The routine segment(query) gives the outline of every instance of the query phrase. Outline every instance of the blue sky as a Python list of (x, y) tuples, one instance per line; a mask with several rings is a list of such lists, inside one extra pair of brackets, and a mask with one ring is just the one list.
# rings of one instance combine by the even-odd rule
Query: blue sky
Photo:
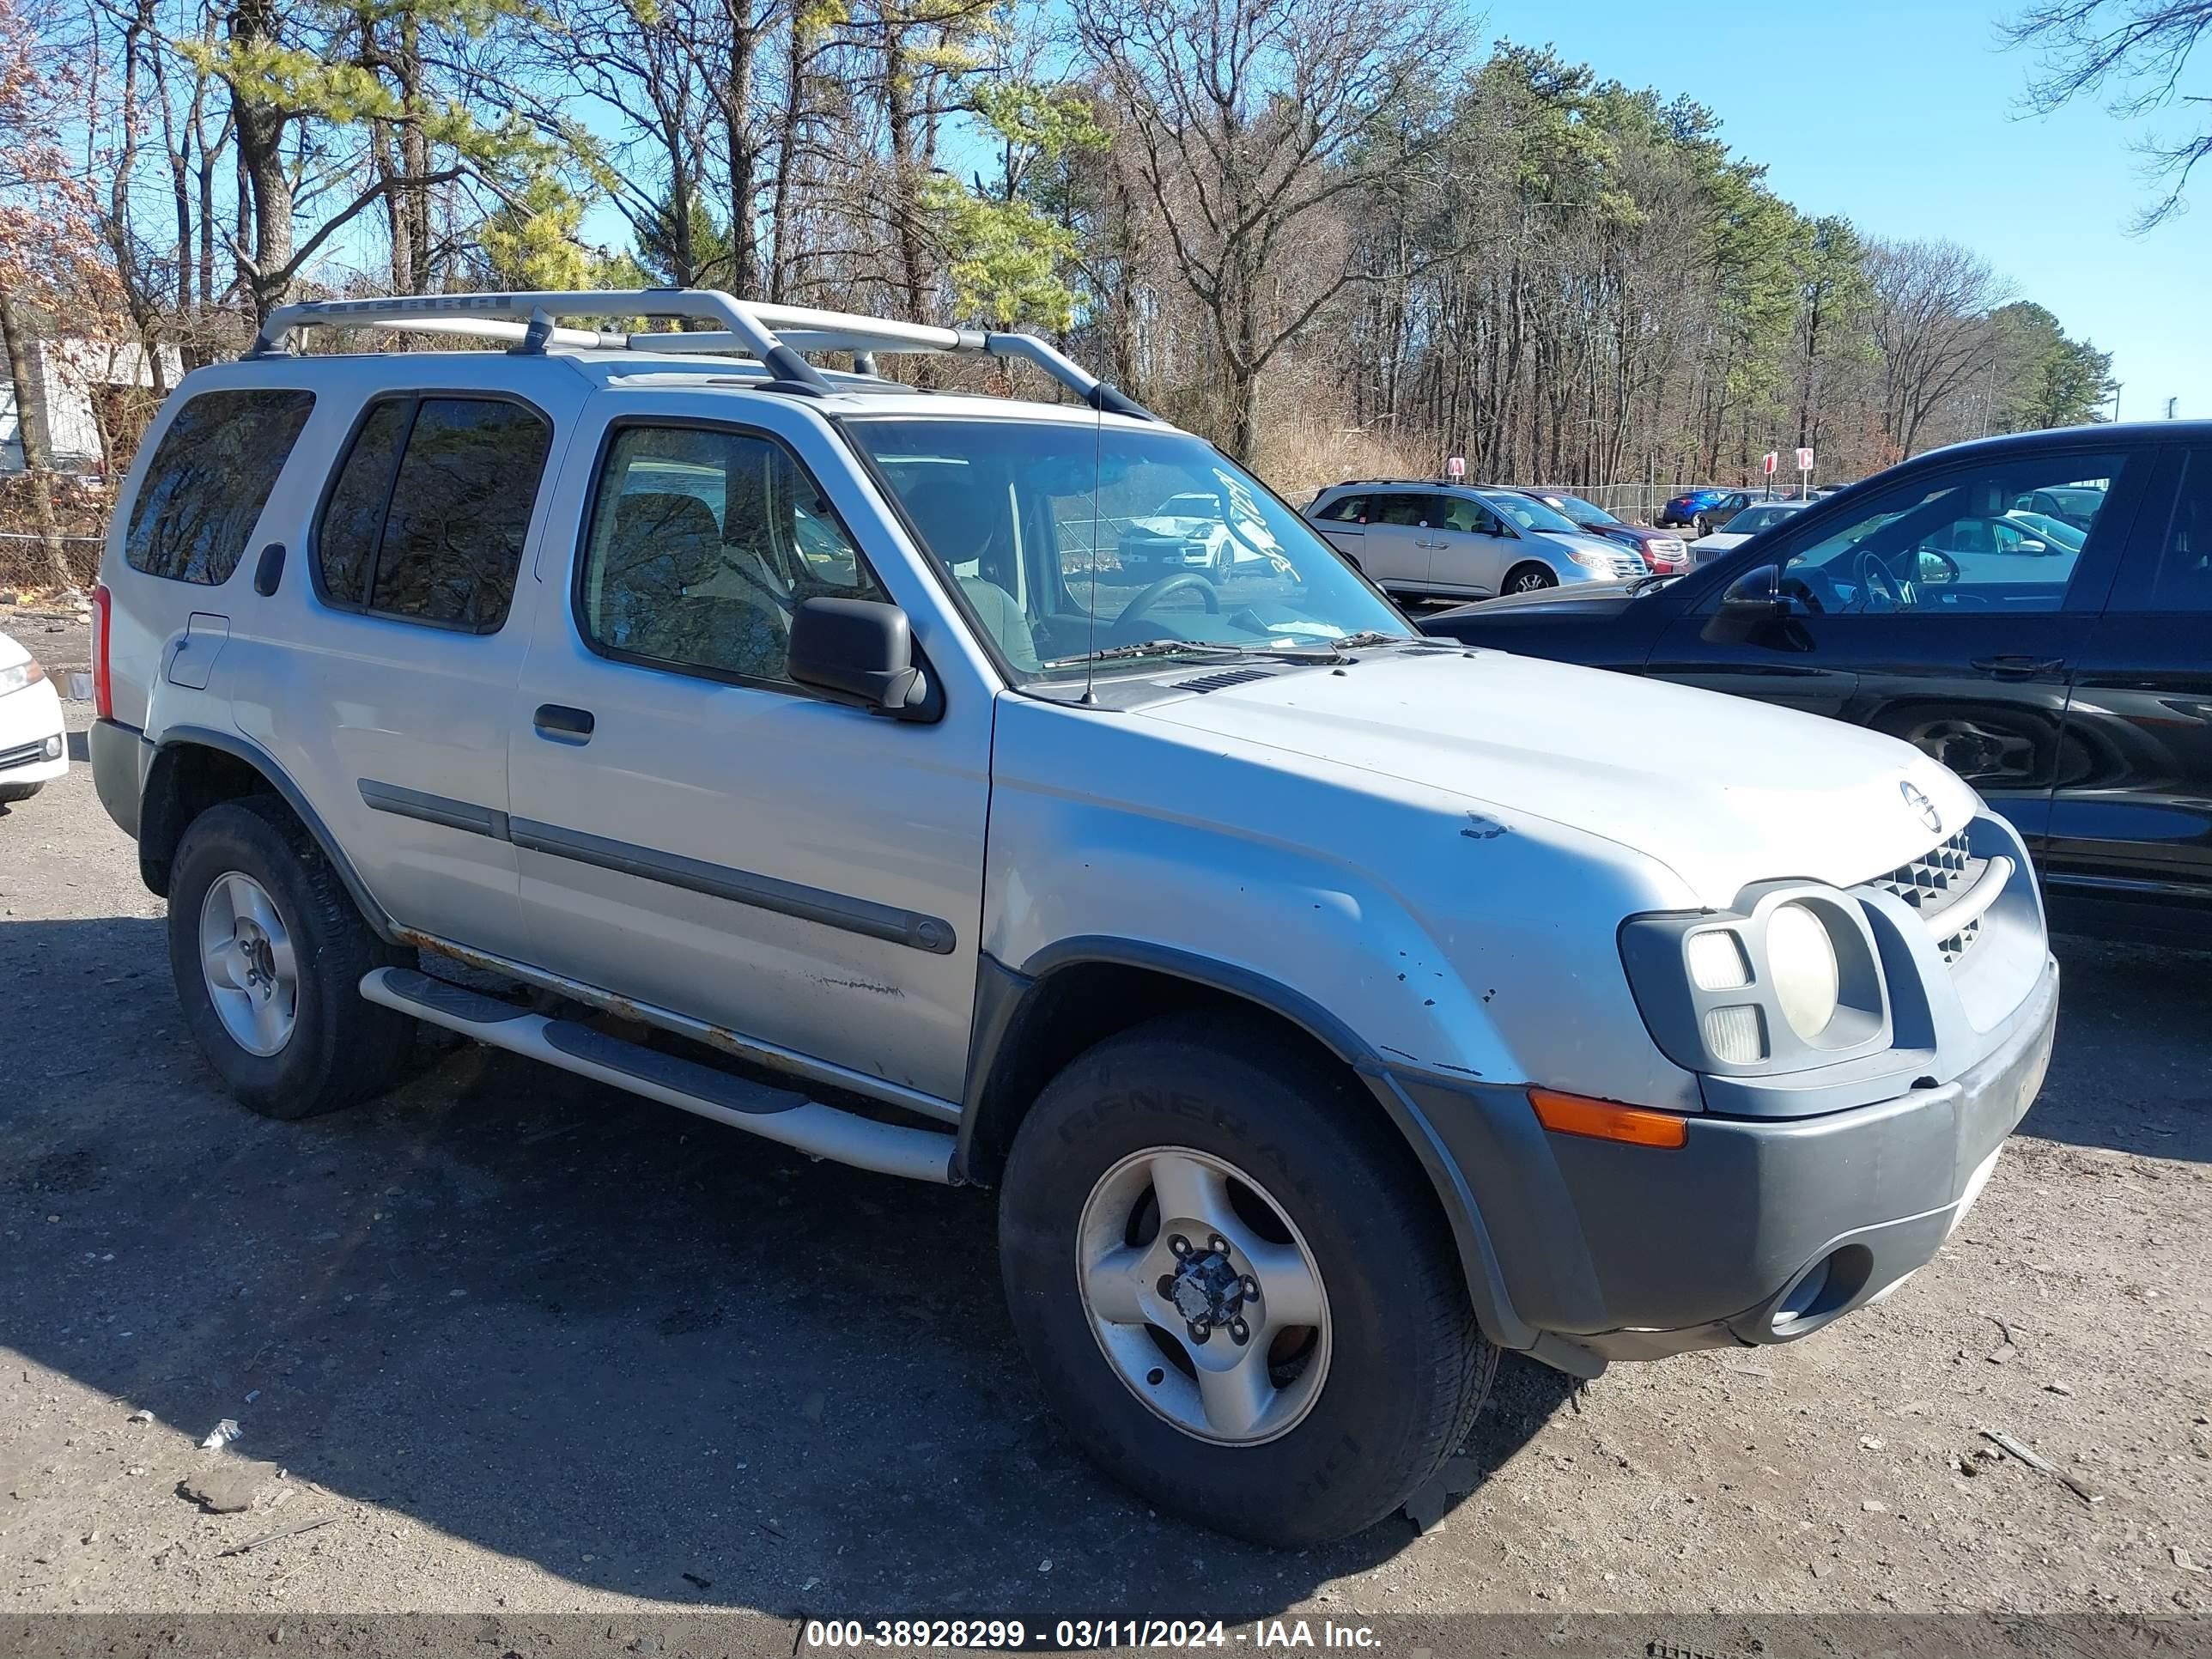
[(2197, 208), (2141, 236), (2125, 230), (2132, 212), (2155, 197), (2130, 145), (2160, 124), (2117, 122), (2093, 102), (2045, 118), (2023, 112), (2021, 98), (2033, 65), (2027, 53), (1999, 50), (1995, 26), (2009, 0), (1700, 0), (1681, 6), (1634, 0), (1492, 0), (1483, 36), (1553, 46), (1605, 77), (1692, 96), (1722, 118), (1722, 135), (1739, 155), (1769, 165), (1769, 185), (1806, 214), (1843, 213), (1866, 234), (1950, 239), (1975, 249), (2027, 298), (2051, 309), (2069, 332), (2112, 353), (2124, 419), (2162, 416), (2172, 396), (2183, 416), (2212, 416), (2212, 170), (2199, 170)]

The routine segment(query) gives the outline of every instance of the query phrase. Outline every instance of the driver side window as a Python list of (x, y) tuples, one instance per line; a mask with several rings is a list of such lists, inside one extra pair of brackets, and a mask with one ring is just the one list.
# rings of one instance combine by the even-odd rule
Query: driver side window
[(724, 429), (632, 425), (618, 428), (602, 467), (579, 572), (578, 615), (587, 642), (600, 655), (728, 681), (787, 685), (787, 648), (791, 614), (800, 599), (816, 595), (880, 599), (885, 595), (830, 505), (792, 453), (769, 436)]
[[(2085, 550), (2125, 529), (2106, 512), (2106, 503), (2134, 460), (2121, 453), (1994, 457), (1982, 465), (1902, 484), (1872, 498), (1853, 519), (1790, 554), (1783, 570), (1783, 592), (1810, 609), (1830, 614), (1919, 614), (1968, 610), (2039, 613), (2062, 610)], [(2038, 510), (2061, 500), (2069, 505), (2068, 519)]]

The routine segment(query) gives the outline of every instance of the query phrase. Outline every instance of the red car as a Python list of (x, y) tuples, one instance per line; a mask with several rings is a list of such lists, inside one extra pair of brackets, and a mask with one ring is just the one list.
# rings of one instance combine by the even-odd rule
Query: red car
[(1637, 548), (1644, 556), (1652, 574), (1686, 571), (1691, 566), (1683, 538), (1663, 529), (1626, 522), (1593, 502), (1563, 491), (1540, 487), (1507, 487), (1511, 492), (1529, 497), (1549, 506), (1589, 533)]

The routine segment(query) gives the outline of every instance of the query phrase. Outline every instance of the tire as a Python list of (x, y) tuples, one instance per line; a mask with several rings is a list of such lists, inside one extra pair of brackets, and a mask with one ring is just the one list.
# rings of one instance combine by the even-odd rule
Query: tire
[[(1382, 1520), (1427, 1482), (1464, 1438), (1492, 1382), (1498, 1352), (1478, 1330), (1449, 1231), (1425, 1176), (1374, 1101), (1286, 1047), (1271, 1028), (1216, 1016), (1160, 1018), (1100, 1043), (1047, 1086), (1019, 1129), (1006, 1170), (999, 1210), (1002, 1270), (1017, 1336), (1067, 1431), (1105, 1472), (1157, 1505), (1221, 1531), (1265, 1544), (1299, 1547), (1351, 1534)], [(1237, 1362), (1218, 1325), (1200, 1347), (1149, 1316), (1182, 1317), (1176, 1303), (1152, 1300), (1142, 1323), (1096, 1324), (1081, 1264), (1095, 1251), (1136, 1243), (1140, 1267), (1109, 1282), (1165, 1292), (1172, 1276), (1151, 1279), (1154, 1267), (1198, 1260), (1175, 1249), (1174, 1213), (1144, 1173), (1129, 1233), (1110, 1237), (1119, 1205), (1101, 1202), (1163, 1158), (1233, 1172), (1258, 1190), (1257, 1206), (1236, 1205), (1229, 1281), (1249, 1268), (1286, 1286), (1266, 1262), (1302, 1258), (1318, 1272), (1321, 1324), (1274, 1335), (1265, 1310), (1293, 1303), (1245, 1277), (1266, 1408), (1243, 1437), (1204, 1432), (1176, 1420), (1174, 1402), (1199, 1400), (1193, 1355)]]
[(0, 785), (0, 805), (14, 805), (27, 800), (38, 794), (45, 786), (45, 780), (33, 782)]
[[(366, 971), (410, 959), (374, 936), (315, 842), (282, 803), (270, 796), (251, 796), (213, 805), (187, 826), (174, 861), (169, 894), (168, 936), (173, 975), (185, 1021), (208, 1063), (233, 1096), (258, 1114), (283, 1120), (305, 1119), (382, 1093), (404, 1073), (413, 1048), (416, 1024), (404, 1014), (364, 1001), (356, 988)], [(241, 945), (228, 954), (221, 971), (203, 966), (204, 929), (250, 908), (236, 901), (257, 891), (273, 910), (278, 927), (252, 929), (288, 946), (293, 1013), (276, 1047), (264, 1054), (245, 1045), (217, 1006), (218, 995), (235, 1012), (239, 996), (266, 1008), (273, 975), (253, 969), (252, 962), (274, 962)], [(217, 971), (234, 980), (246, 971), (253, 983), (218, 988)]]
[(1557, 574), (1547, 566), (1531, 562), (1516, 566), (1506, 574), (1500, 588), (1501, 594), (1535, 592), (1556, 587), (1559, 584)]

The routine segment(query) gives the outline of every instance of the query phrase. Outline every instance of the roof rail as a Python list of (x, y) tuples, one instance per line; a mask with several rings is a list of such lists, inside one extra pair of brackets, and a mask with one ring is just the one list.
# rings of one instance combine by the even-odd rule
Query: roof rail
[[(272, 309), (246, 356), (252, 359), (286, 353), (292, 331), (314, 327), (381, 326), (506, 341), (522, 352), (543, 351), (550, 345), (663, 352), (740, 355), (758, 359), (788, 389), (824, 395), (834, 387), (801, 354), (809, 351), (979, 353), (1033, 363), (1092, 408), (1149, 420), (1158, 418), (1108, 383), (1098, 380), (1044, 341), (1027, 334), (959, 330), (801, 307), (741, 301), (719, 289), (647, 289), (440, 295), (301, 302)], [(721, 326), (705, 331), (631, 334), (559, 326), (555, 318), (629, 318), (641, 316), (711, 322)]]

